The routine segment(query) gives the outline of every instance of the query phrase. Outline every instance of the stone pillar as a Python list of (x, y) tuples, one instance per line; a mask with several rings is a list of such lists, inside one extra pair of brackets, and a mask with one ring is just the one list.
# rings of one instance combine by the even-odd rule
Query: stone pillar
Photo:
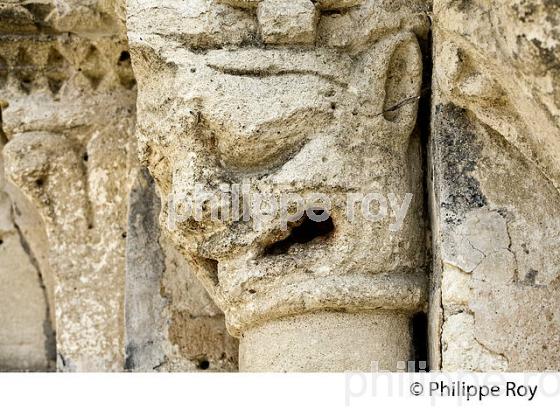
[(48, 264), (53, 273), (54, 312), (56, 327), (57, 368), (61, 371), (118, 371), (124, 368), (124, 345), (123, 336), (124, 254), (126, 238), (127, 161), (129, 144), (134, 124), (135, 86), (122, 22), (115, 15), (116, 1), (48, 1), (47, 0), (3, 3), (1, 10), (0, 37), (10, 41), (0, 41), (0, 89), (7, 106), (3, 110), (3, 129), (8, 140), (3, 150), (7, 180), (22, 194), (40, 216), (42, 224), (32, 227), (45, 236), (45, 241), (39, 245), (48, 249)]
[[(399, 361), (411, 359), (410, 317), (426, 307), (426, 283), (421, 150), (416, 116), (422, 85), (422, 57), (418, 39), (425, 39), (430, 26), (424, 1), (342, 1), (196, 0), (190, 1), (130, 0), (127, 24), (134, 69), (139, 86), (137, 135), (141, 159), (154, 177), (162, 201), (161, 222), (163, 233), (176, 246), (219, 307), (224, 311), (229, 332), (241, 340), (241, 370), (314, 371), (368, 370), (374, 367), (396, 369)], [(266, 204), (276, 204), (287, 212), (264, 210)], [(353, 337), (346, 337), (352, 327)]]
[(243, 371), (258, 372), (262, 371), (285, 372), (299, 372), (308, 371), (317, 372), (360, 371), (364, 372), (382, 370), (396, 371), (405, 369), (404, 365), (411, 357), (411, 334), (410, 318), (408, 314), (395, 312), (361, 312), (351, 313), (322, 311), (273, 320), (251, 328), (244, 333), (240, 341), (240, 367)]
[(560, 243), (560, 160), (560, 36), (558, 30), (560, 7), (559, 3), (539, 0), (514, 0), (503, 2), (434, 0), (434, 82), (431, 153), (433, 174), (433, 236), (435, 264), (431, 322), (433, 351), (431, 367), (449, 371), (534, 371), (557, 370), (560, 366)]

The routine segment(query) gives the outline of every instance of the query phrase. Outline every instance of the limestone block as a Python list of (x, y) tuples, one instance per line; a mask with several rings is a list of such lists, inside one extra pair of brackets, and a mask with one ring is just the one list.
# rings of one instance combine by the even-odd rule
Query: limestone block
[[(489, 3), (483, 1), (463, 2), (434, 1), (434, 40), (435, 44), (432, 151), (434, 233), (436, 264), (442, 266), (442, 281), (439, 287), (443, 308), (430, 325), (437, 328), (443, 323), (441, 338), (443, 354), (441, 365), (443, 370), (484, 370), (533, 371), (555, 370), (560, 367), (558, 345), (549, 342), (558, 338), (559, 324), (556, 316), (560, 273), (559, 216), (560, 101), (557, 97), (560, 86), (558, 71), (560, 37), (555, 29), (559, 9), (556, 4), (539, 0)], [(435, 356), (431, 367), (439, 367)]]
[(139, 44), (146, 42), (145, 47), (150, 45), (149, 39), (154, 36), (164, 38), (169, 42), (188, 44), (195, 48), (215, 47), (220, 44), (234, 46), (252, 42), (257, 35), (257, 23), (256, 18), (250, 11), (239, 9), (232, 9), (228, 6), (205, 0), (191, 0), (187, 2), (180, 0), (169, 0), (165, 2), (165, 7), (161, 7), (161, 0), (129, 0), (128, 5), (128, 25), (137, 29), (128, 32), (130, 40)]
[(271, 44), (313, 44), (315, 40), (316, 30), (319, 14), (313, 3), (308, 0), (293, 1), (287, 0), (280, 1), (270, 0), (265, 0), (259, 4), (257, 13), (262, 39), (264, 43)]
[(315, 2), (321, 10), (339, 10), (360, 5), (363, 0), (319, 0)]
[(139, 168), (130, 195), (128, 239), (127, 243), (126, 318), (126, 369), (133, 371), (233, 371), (237, 369), (237, 341), (227, 334), (222, 312), (215, 306), (174, 247), (161, 236), (158, 218), (160, 209), (160, 201), (156, 194), (153, 180), (145, 168)]

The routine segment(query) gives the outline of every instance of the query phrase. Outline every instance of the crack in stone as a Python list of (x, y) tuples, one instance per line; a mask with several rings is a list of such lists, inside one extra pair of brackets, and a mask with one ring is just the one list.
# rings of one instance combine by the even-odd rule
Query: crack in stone
[(509, 225), (509, 223), (506, 218), (505, 223), (506, 229), (506, 233), (508, 237), (508, 244), (507, 249), (512, 255), (514, 259), (515, 267), (514, 273), (517, 280), (518, 281), (520, 280), (519, 267), (518, 261), (516, 253), (512, 250), (512, 247), (513, 243)]
[(505, 371), (509, 365), (509, 359), (502, 353), (500, 353), (490, 348), (483, 343), (477, 338), (475, 334), (476, 322), (476, 316), (473, 312), (472, 314), (474, 323), (473, 324), (473, 339), (484, 349), (489, 353), (495, 356), (500, 357), (502, 358), (505, 363), (506, 369), (502, 370)]

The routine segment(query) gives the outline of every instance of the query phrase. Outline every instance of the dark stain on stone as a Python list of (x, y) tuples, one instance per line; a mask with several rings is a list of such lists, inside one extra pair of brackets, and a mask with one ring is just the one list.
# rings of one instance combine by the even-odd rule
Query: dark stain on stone
[(138, 355), (137, 354), (138, 349), (134, 343), (129, 343), (126, 345), (125, 352), (125, 367), (124, 365), (125, 370), (133, 370), (137, 367), (135, 363), (135, 359)]
[(37, 2), (33, 2), (35, 3), (23, 4), (22, 7), (29, 11), (34, 17), (34, 21), (37, 26), (42, 28), (47, 25), (45, 22), (50, 13), (52, 13), (54, 6), (50, 4), (42, 4)]
[(513, 9), (516, 13), (519, 20), (524, 23), (532, 20), (531, 16), (532, 17), (535, 13), (537, 10), (537, 8), (535, 4), (524, 4), (521, 6), (515, 3), (512, 7)]
[(536, 281), (536, 278), (538, 274), (538, 271), (532, 269), (528, 271), (525, 277), (525, 281), (524, 281), (526, 284), (535, 285)]
[(545, 47), (543, 43), (538, 39), (532, 39), (531, 41), (533, 45), (537, 48), (540, 59), (549, 69), (557, 68), (556, 69), (560, 68), (560, 63), (556, 54), (556, 48), (549, 48)]
[(441, 198), (441, 206), (445, 211), (445, 222), (449, 224), (460, 224), (464, 216), (469, 210), (483, 207), (487, 205), (487, 199), (481, 191), (479, 181), (471, 174), (475, 169), (482, 150), (482, 146), (473, 131), (474, 127), (465, 110), (453, 104), (440, 104), (436, 107), (434, 122), (434, 134), (436, 150), (440, 163), (437, 171), (442, 179), (442, 184), (446, 187)]

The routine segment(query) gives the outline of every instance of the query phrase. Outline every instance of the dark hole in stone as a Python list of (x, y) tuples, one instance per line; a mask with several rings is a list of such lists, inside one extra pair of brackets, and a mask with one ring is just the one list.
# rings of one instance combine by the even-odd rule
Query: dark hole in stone
[(1, 238), (0, 240), (0, 244), (1, 246), (4, 242)]
[(130, 60), (130, 53), (127, 51), (122, 51), (119, 57), (119, 63), (122, 63)]
[(88, 227), (89, 230), (93, 229), (93, 224), (89, 224)]
[(127, 237), (127, 233), (125, 232), (123, 233), (122, 233), (121, 237), (124, 239), (128, 238)]
[(212, 281), (215, 286), (219, 285), (218, 270), (218, 261), (213, 259), (205, 258), (200, 258), (199, 260), (200, 262), (203, 266), (207, 274)]
[(32, 79), (26, 78), (20, 81), (20, 86), (21, 90), (27, 94), (28, 94), (31, 92), (32, 86)]
[(412, 356), (414, 363), (414, 372), (425, 372), (429, 371), (428, 364), (428, 323), (427, 316), (423, 311), (414, 315), (411, 320), (412, 342), (413, 351)]
[(343, 13), (339, 10), (322, 10), (321, 13), (321, 15), (326, 16), (338, 17), (342, 15)]
[(83, 154), (83, 158), (82, 156), (84, 162), (87, 162), (89, 160), (89, 156), (87, 152)]
[(331, 102), (330, 105), (331, 109), (334, 110), (336, 109), (336, 104), (335, 102)]
[(44, 185), (44, 181), (41, 179), (37, 179), (35, 182), (36, 186), (38, 187), (42, 187)]
[(330, 216), (324, 221), (313, 221), (308, 215), (308, 213), (312, 213), (317, 216), (321, 216), (326, 212), (323, 210), (318, 209), (314, 210), (308, 210), (296, 224), (296, 226), (292, 228), (289, 236), (266, 247), (264, 251), (264, 255), (277, 255), (286, 254), (293, 245), (298, 244), (304, 244), (312, 241), (317, 238), (326, 238), (333, 232), (335, 228), (333, 220)]
[(209, 369), (210, 365), (209, 361), (206, 359), (200, 359), (197, 364), (197, 368), (201, 370), (205, 370)]

